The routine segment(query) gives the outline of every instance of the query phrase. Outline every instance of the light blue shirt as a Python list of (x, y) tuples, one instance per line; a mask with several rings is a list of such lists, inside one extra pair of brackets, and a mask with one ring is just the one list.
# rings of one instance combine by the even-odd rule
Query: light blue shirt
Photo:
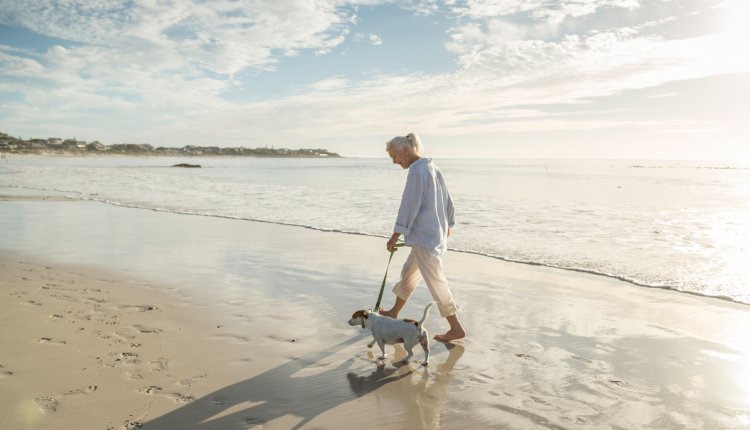
[(394, 232), (403, 234), (407, 246), (417, 245), (425, 248), (432, 253), (439, 256), (447, 249), (447, 241), (448, 229), (455, 225), (453, 201), (447, 187), (442, 173), (431, 159), (421, 158), (409, 166), (408, 175), (395, 225)]

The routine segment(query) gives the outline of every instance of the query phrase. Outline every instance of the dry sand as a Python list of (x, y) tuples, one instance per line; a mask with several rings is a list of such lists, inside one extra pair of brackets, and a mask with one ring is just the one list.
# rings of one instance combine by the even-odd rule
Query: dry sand
[[(750, 314), (748, 306), (667, 291), (642, 288), (602, 277), (507, 263), (479, 256), (449, 252), (445, 261), (469, 337), (457, 345), (432, 344), (431, 364), (425, 369), (416, 361), (404, 366), (397, 363), (406, 353), (397, 346), (385, 362), (375, 360), (368, 334), (345, 323), (353, 311), (373, 304), (387, 259), (383, 239), (322, 232), (287, 226), (163, 213), (75, 201), (42, 201), (36, 196), (0, 199), (0, 298), (0, 424), (7, 429), (134, 429), (358, 428), (671, 429), (750, 429)], [(402, 316), (415, 317), (430, 299), (424, 287), (420, 287)], [(433, 334), (446, 330), (446, 322), (433, 312), (425, 326)], [(401, 250), (393, 261), (393, 274), (407, 255)], [(392, 293), (386, 292), (385, 305), (392, 303)]]

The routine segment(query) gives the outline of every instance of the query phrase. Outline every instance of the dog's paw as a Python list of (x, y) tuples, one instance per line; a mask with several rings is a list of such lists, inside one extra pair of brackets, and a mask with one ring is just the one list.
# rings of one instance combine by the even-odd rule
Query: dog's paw
[(387, 357), (387, 355), (383, 355), (379, 357), (378, 356), (378, 360), (385, 360)]
[(426, 361), (422, 363), (423, 368), (424, 367), (427, 367), (429, 363), (430, 362)]

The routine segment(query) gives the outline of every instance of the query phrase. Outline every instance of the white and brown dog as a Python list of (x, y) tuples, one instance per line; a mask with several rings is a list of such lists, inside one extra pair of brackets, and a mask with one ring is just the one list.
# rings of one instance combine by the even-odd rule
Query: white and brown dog
[(420, 343), (425, 353), (425, 357), (422, 366), (428, 365), (429, 353), (429, 336), (423, 325), (428, 315), (430, 308), (435, 302), (429, 304), (425, 307), (422, 319), (418, 322), (410, 319), (396, 319), (378, 314), (369, 310), (359, 310), (354, 313), (348, 322), (352, 326), (361, 325), (362, 328), (368, 328), (371, 330), (374, 340), (367, 345), (371, 349), (376, 342), (380, 348), (383, 355), (377, 359), (382, 360), (386, 358), (385, 345), (390, 345), (398, 343), (402, 343), (408, 354), (403, 361), (406, 364), (413, 355), (412, 348)]

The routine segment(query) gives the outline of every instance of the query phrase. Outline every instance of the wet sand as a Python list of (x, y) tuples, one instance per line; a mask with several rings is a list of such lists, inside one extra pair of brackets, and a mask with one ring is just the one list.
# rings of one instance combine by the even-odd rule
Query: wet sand
[[(469, 338), (453, 346), (433, 342), (430, 366), (420, 367), (421, 350), (410, 365), (399, 365), (404, 349), (391, 347), (384, 363), (367, 346), (369, 334), (345, 323), (354, 310), (373, 306), (386, 264), (385, 239), (324, 232), (288, 226), (124, 208), (98, 203), (38, 198), (0, 198), (0, 294), (3, 300), (0, 315), (0, 421), (6, 429), (195, 429), (300, 428), (360, 428), (669, 429), (749, 428), (750, 424), (750, 307), (725, 301), (636, 286), (603, 277), (503, 262), (480, 256), (448, 252), (445, 263)], [(431, 297), (421, 285), (401, 316), (416, 317)], [(448, 326), (434, 311), (425, 326), (432, 335), (444, 331)], [(394, 282), (407, 251), (400, 250), (391, 265), (390, 285)], [(387, 290), (383, 302), (389, 306), (394, 296)]]

